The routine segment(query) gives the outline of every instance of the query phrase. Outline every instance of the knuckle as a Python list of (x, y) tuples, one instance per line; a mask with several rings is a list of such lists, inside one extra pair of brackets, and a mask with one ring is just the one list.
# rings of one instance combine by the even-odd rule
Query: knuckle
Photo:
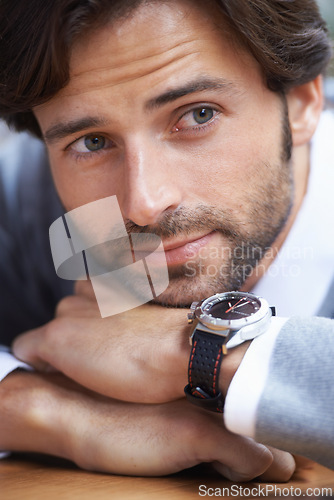
[(67, 320), (66, 322), (64, 318), (60, 317), (54, 319), (45, 326), (44, 335), (45, 344), (47, 345), (49, 349), (55, 346), (59, 341), (62, 335), (61, 334), (65, 331), (67, 324)]
[(74, 295), (72, 296), (68, 296), (60, 300), (56, 307), (55, 314), (56, 318), (60, 318), (66, 316), (75, 316), (88, 310), (90, 305), (85, 298), (78, 296)]
[(72, 307), (73, 301), (73, 296), (67, 296), (69, 297), (65, 297), (59, 301), (56, 307), (55, 312), (55, 316), (58, 317), (65, 315)]

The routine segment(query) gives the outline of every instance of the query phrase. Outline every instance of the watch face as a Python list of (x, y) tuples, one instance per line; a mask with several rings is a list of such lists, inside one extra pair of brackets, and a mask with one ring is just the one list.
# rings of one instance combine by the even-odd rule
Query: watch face
[(194, 314), (199, 320), (203, 324), (212, 329), (218, 330), (231, 329), (237, 329), (260, 320), (268, 314), (269, 307), (267, 302), (263, 299), (256, 296), (250, 293), (233, 291), (235, 292), (219, 293), (210, 297), (199, 303), (194, 308)]
[(251, 297), (242, 297), (238, 296), (226, 298), (216, 303), (204, 311), (208, 313), (214, 318), (216, 318), (228, 320), (232, 320), (244, 318), (254, 314), (260, 309), (261, 305), (260, 301), (258, 299)]

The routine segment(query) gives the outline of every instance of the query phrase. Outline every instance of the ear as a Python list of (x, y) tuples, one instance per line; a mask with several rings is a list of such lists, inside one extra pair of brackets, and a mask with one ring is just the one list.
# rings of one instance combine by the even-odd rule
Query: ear
[(303, 85), (292, 88), (287, 95), (288, 111), (293, 143), (294, 146), (300, 146), (309, 142), (317, 126), (320, 115), (323, 109), (323, 86), (322, 77), (320, 74), (316, 79)]

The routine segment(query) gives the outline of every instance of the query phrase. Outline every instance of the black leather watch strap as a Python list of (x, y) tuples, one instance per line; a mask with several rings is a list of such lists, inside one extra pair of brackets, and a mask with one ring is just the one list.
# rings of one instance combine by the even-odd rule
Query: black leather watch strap
[(224, 345), (227, 340), (227, 337), (211, 334), (197, 328), (194, 334), (188, 369), (188, 384), (185, 388), (185, 393), (188, 400), (193, 403), (206, 409), (217, 412), (222, 413), (224, 406), (224, 398), (219, 389), (219, 377), (221, 364), (224, 354)]

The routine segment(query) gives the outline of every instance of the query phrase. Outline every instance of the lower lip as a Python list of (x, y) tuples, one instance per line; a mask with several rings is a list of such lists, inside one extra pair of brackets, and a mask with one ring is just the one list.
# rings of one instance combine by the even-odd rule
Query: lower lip
[(201, 249), (207, 245), (211, 240), (216, 232), (212, 232), (196, 240), (194, 240), (181, 246), (177, 247), (173, 249), (167, 250), (165, 252), (166, 259), (168, 266), (179, 265), (196, 258)]

